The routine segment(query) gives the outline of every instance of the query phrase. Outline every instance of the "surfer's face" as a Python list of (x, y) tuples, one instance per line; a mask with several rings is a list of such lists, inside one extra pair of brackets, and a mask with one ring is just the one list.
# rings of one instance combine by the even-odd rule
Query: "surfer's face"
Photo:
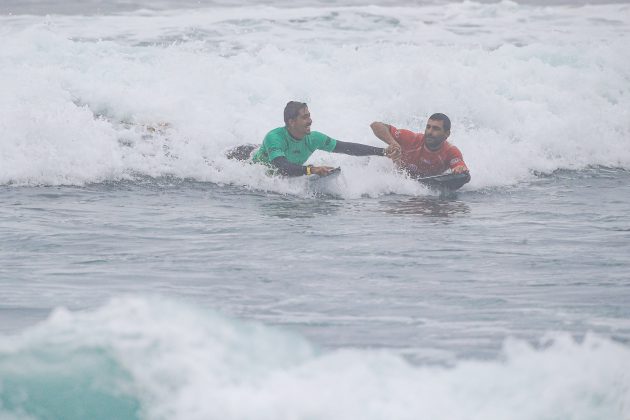
[(450, 132), (445, 131), (443, 125), (445, 121), (437, 120), (433, 120), (429, 119), (426, 126), (424, 135), (425, 143), (430, 150), (434, 150), (438, 149), (445, 140), (449, 136)]
[(305, 108), (300, 109), (297, 118), (288, 120), (288, 127), (291, 133), (295, 138), (300, 139), (309, 134), (310, 134), (311, 130), (310, 129), (312, 122), (311, 116), (308, 107), (303, 107)]

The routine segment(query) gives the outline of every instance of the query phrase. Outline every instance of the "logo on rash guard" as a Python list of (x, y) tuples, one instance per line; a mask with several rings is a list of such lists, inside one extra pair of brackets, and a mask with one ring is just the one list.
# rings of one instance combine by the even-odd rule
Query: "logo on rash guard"
[(456, 163), (461, 162), (461, 159), (457, 158), (455, 158), (450, 161), (450, 165), (452, 165)]

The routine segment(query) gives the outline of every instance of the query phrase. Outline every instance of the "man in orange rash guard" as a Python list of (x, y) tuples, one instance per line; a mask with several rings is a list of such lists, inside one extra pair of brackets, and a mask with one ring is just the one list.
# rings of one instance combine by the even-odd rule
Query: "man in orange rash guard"
[(399, 145), (401, 150), (401, 158), (396, 161), (397, 165), (408, 172), (412, 176), (417, 178), (438, 175), (450, 169), (454, 173), (468, 173), (469, 171), (458, 148), (446, 141), (450, 134), (451, 120), (444, 114), (436, 113), (429, 118), (424, 133), (415, 133), (409, 130), (399, 129), (393, 126), (380, 122), (374, 122), (370, 125), (374, 133), (378, 138), (391, 146)]

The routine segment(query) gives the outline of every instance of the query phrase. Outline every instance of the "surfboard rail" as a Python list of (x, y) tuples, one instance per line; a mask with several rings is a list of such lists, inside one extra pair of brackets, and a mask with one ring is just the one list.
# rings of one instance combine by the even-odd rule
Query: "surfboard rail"
[(453, 191), (457, 190), (470, 181), (471, 177), (468, 171), (461, 173), (453, 173), (434, 175), (435, 176), (420, 177), (414, 178), (418, 181), (425, 185), (429, 186), (430, 188)]

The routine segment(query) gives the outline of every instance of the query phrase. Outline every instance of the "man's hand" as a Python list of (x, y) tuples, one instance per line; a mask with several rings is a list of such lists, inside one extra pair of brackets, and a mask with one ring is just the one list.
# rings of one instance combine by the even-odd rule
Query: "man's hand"
[(401, 156), (401, 148), (400, 146), (397, 142), (393, 141), (392, 142), (385, 150), (384, 155), (389, 158), (396, 162), (396, 161), (400, 160)]
[(398, 143), (390, 133), (390, 126), (384, 123), (375, 121), (370, 126), (375, 136), (384, 142), (388, 144), (388, 146), (385, 150), (384, 156), (391, 158), (395, 163), (399, 163), (401, 158), (401, 149)]
[(334, 167), (324, 166), (311, 166), (311, 172), (312, 174), (316, 174), (321, 176), (325, 176), (335, 169)]
[(462, 165), (463, 166), (458, 166), (452, 169), (452, 173), (454, 174), (458, 174), (462, 173), (469, 172), (468, 168), (466, 166)]

